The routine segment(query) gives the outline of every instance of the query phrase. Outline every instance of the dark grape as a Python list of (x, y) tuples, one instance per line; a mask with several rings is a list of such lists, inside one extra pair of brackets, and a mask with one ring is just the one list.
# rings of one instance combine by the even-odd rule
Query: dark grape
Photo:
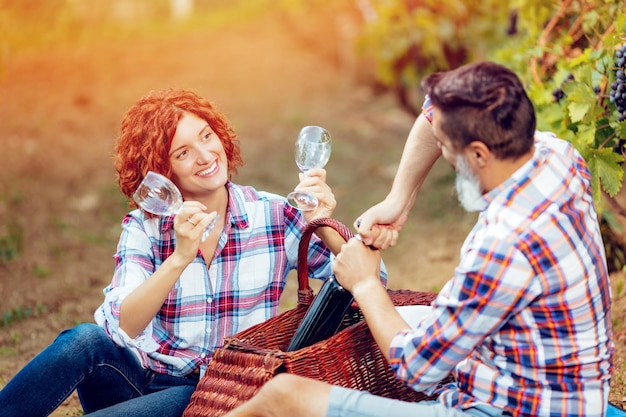
[(558, 89), (553, 90), (552, 94), (555, 101), (557, 102), (564, 98), (566, 95), (561, 88), (556, 88)]
[(615, 75), (616, 79), (611, 85), (611, 90), (609, 94), (609, 98), (610, 102), (616, 105), (618, 113), (618, 121), (623, 123), (626, 119), (626, 44), (620, 47), (620, 49), (615, 52)]
[(552, 94), (555, 101), (556, 102), (558, 102), (566, 96), (562, 88), (566, 83), (574, 80), (574, 76), (570, 73), (567, 77), (561, 84), (557, 89), (553, 90)]

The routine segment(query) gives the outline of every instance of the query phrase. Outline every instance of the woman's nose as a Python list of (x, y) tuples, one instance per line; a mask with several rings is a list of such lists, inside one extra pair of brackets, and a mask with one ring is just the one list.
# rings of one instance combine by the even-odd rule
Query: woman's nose
[(197, 162), (201, 164), (207, 163), (207, 162), (211, 161), (212, 158), (210, 149), (204, 148), (205, 147), (200, 147), (197, 151)]

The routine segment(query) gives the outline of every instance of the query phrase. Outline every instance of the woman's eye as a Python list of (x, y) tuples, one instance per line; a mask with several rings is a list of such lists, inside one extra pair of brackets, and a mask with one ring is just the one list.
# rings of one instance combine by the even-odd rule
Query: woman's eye
[(207, 142), (211, 139), (212, 135), (212, 132), (207, 132), (202, 138), (203, 142)]
[(188, 150), (184, 150), (179, 153), (178, 154), (176, 157), (177, 159), (181, 159), (185, 157), (188, 153)]

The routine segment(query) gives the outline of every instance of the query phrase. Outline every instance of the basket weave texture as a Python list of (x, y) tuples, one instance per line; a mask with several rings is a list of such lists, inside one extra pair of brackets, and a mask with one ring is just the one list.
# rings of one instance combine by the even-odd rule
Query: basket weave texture
[[(216, 349), (184, 413), (183, 417), (220, 416), (251, 398), (264, 383), (279, 373), (286, 372), (324, 381), (331, 384), (369, 392), (376, 395), (413, 402), (431, 398), (406, 386), (396, 378), (383, 354), (376, 344), (357, 306), (353, 303), (336, 334), (325, 340), (292, 352), (285, 352), (296, 330), (315, 296), (308, 282), (307, 263), (308, 246), (312, 233), (319, 227), (327, 226), (335, 229), (346, 241), (353, 235), (346, 226), (334, 219), (324, 218), (311, 222), (305, 229), (299, 246), (298, 259), (298, 306), (226, 339), (223, 347)], [(387, 290), (395, 306), (418, 305), (429, 305), (437, 294), (405, 290)], [(452, 379), (448, 377), (444, 382)]]

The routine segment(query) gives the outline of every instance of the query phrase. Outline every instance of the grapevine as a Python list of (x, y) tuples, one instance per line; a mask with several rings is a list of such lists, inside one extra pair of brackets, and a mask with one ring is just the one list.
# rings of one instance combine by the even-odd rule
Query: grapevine
[[(626, 3), (620, 0), (488, 0), (481, 2), (466, 0), (359, 0), (373, 5), (378, 19), (365, 25), (364, 39), (369, 51), (378, 52), (379, 76), (382, 83), (395, 91), (417, 91), (421, 77), (431, 72), (453, 68), (467, 62), (486, 59), (499, 62), (516, 72), (523, 81), (536, 110), (538, 129), (554, 132), (558, 137), (570, 141), (586, 161), (590, 172), (593, 194), (600, 216), (611, 232), (619, 229), (613, 219), (615, 214), (626, 218), (626, 210), (617, 198), (623, 184), (626, 136)], [(464, 53), (451, 55), (444, 53), (450, 50)], [(626, 259), (620, 259), (618, 264), (626, 266)]]

